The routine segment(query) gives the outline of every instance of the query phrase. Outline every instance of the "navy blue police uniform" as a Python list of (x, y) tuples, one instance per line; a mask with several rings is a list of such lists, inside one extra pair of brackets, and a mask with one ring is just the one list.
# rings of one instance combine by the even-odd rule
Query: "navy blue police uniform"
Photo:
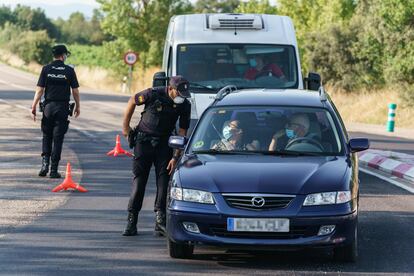
[(68, 129), (69, 123), (68, 117), (69, 115), (69, 104), (71, 92), (71, 89), (78, 88), (79, 84), (74, 69), (60, 60), (55, 60), (51, 63), (43, 67), (38, 81), (37, 86), (45, 88), (44, 97), (43, 117), (41, 123), (41, 129), (43, 134), (42, 147), (42, 157), (51, 158), (51, 168), (57, 171), (59, 161), (60, 161), (64, 136)]
[(155, 166), (157, 191), (155, 200), (154, 211), (158, 211), (165, 212), (166, 204), (167, 191), (169, 179), (167, 168), (169, 162), (173, 156), (173, 151), (168, 145), (168, 140), (174, 129), (178, 120), (179, 124), (179, 128), (188, 129), (190, 124), (191, 106), (190, 102), (186, 98), (182, 104), (175, 104), (173, 100), (169, 97), (167, 87), (157, 87), (144, 90), (135, 95), (135, 105), (145, 105), (144, 110), (141, 114), (141, 118), (136, 128), (137, 136), (137, 140), (134, 149), (133, 172), (134, 177), (133, 182), (132, 191), (128, 206), (128, 211), (132, 213), (138, 213), (141, 209), (146, 185), (152, 164)]

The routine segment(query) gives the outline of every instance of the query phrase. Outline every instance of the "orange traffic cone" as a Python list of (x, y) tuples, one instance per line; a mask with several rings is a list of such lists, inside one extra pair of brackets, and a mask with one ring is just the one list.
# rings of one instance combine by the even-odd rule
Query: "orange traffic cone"
[(108, 156), (112, 155), (115, 156), (121, 155), (123, 154), (128, 156), (132, 156), (132, 154), (127, 151), (124, 150), (121, 146), (120, 140), (120, 136), (118, 134), (116, 137), (116, 143), (115, 148), (107, 153)]
[(71, 189), (77, 190), (81, 192), (87, 192), (87, 190), (85, 188), (74, 182), (73, 182), (71, 174), (71, 166), (69, 162), (68, 161), (66, 171), (65, 180), (59, 185), (55, 187), (52, 191), (53, 192), (58, 192), (62, 190), (66, 190)]

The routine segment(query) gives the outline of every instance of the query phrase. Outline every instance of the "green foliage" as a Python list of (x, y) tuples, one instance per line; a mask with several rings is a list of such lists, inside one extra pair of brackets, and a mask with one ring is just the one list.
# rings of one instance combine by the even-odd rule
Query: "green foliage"
[(109, 39), (110, 37), (104, 34), (100, 26), (100, 22), (103, 17), (99, 10), (94, 10), (93, 16), (91, 20), (87, 20), (83, 14), (79, 12), (75, 12), (71, 14), (68, 20), (64, 20), (60, 18), (55, 21), (56, 26), (60, 29), (61, 35), (59, 38), (59, 40), (69, 44), (85, 44), (101, 45), (104, 41)]
[(238, 7), (241, 4), (240, 0), (199, 0), (195, 3), (194, 8), (194, 12), (197, 13), (231, 13), (235, 12)]
[(159, 50), (151, 51), (157, 55), (148, 59), (153, 61), (152, 65), (160, 65), (162, 60), (162, 55), (160, 55), (164, 41), (166, 32), (170, 18), (175, 15), (186, 13), (191, 11), (191, 4), (186, 0), (160, 0), (156, 1), (138, 0), (97, 0), (101, 4), (101, 8), (105, 16), (102, 25), (103, 29), (108, 33), (127, 42), (130, 48), (145, 55), (144, 53), (149, 51), (151, 44), (156, 45)]
[(13, 14), (16, 19), (15, 23), (23, 29), (26, 30), (39, 31), (46, 30), (49, 37), (56, 38), (59, 36), (59, 32), (55, 25), (51, 21), (50, 19), (46, 17), (44, 11), (38, 8), (37, 9), (33, 9), (27, 6), (17, 5), (13, 12)]
[(15, 16), (10, 8), (6, 6), (1, 6), (0, 9), (0, 27), (2, 27), (7, 23), (5, 22), (14, 23), (16, 22), (16, 20)]
[(250, 13), (269, 14), (277, 14), (277, 10), (276, 6), (271, 5), (269, 1), (267, 0), (253, 0), (245, 2), (241, 2), (237, 9), (236, 8), (236, 12), (243, 13)]

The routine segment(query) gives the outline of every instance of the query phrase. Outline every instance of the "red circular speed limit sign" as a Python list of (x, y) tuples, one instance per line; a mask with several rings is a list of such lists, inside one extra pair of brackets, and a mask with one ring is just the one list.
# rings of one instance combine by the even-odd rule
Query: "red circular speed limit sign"
[(124, 62), (129, 65), (133, 65), (137, 62), (138, 58), (138, 54), (134, 52), (130, 51), (126, 53), (125, 52), (124, 58)]

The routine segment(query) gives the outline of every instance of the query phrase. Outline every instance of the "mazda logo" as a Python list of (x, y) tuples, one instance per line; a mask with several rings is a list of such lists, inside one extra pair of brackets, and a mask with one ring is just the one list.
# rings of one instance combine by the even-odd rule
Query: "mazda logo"
[(265, 199), (262, 197), (253, 197), (251, 201), (252, 205), (255, 207), (263, 207), (265, 203)]

